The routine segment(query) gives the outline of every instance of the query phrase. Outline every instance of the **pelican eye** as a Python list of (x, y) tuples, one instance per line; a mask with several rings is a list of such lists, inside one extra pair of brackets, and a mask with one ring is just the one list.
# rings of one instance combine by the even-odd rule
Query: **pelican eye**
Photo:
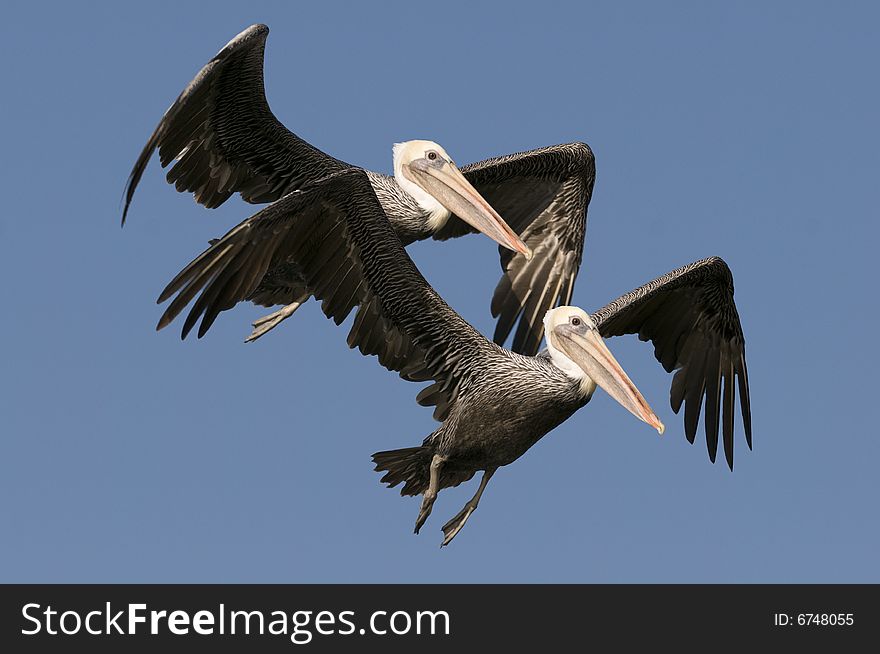
[(432, 150), (426, 153), (426, 156), (428, 160), (433, 161), (437, 160), (439, 156), (437, 152)]
[(577, 327), (581, 326), (582, 322), (582, 319), (576, 316), (575, 316), (570, 319), (570, 324), (573, 326)]

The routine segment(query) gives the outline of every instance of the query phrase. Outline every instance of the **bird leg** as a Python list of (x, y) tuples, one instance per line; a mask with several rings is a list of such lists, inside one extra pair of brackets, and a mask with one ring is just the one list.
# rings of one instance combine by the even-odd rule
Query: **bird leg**
[(445, 536), (443, 541), (441, 547), (448, 545), (451, 541), (463, 527), (472, 513), (476, 510), (482, 494), (496, 469), (490, 469), (485, 471), (476, 493), (465, 505), (462, 510), (442, 527)]
[(418, 534), (420, 529), (430, 514), (439, 489), (439, 484), (441, 468), (445, 458), (436, 453), (432, 459), (430, 466), (430, 474), (429, 485), (423, 494), (423, 498), (422, 502), (415, 526), (414, 533)]
[(294, 313), (301, 305), (303, 301), (297, 301), (287, 305), (276, 311), (260, 318), (252, 323), (254, 329), (251, 333), (245, 340), (245, 342), (251, 342), (259, 338), (271, 330)]

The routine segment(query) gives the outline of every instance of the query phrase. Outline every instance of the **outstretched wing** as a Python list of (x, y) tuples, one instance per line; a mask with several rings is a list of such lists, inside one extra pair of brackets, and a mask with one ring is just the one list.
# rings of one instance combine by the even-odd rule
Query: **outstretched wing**
[(266, 100), (263, 79), (263, 59), (268, 26), (257, 24), (246, 29), (228, 43), (195, 77), (166, 112), (133, 167), (125, 191), (124, 222), (136, 188), (154, 151), (158, 148), (162, 168), (177, 160), (166, 179), (182, 192), (192, 192), (198, 202), (210, 208), (218, 207), (237, 191), (247, 202), (271, 202), (305, 183), (351, 167), (322, 152), (286, 129), (272, 113)]
[(199, 338), (207, 331), (218, 314), (249, 295), (269, 270), (283, 263), (294, 264), (322, 306), (324, 313), (339, 325), (355, 307), (359, 308), (347, 341), (366, 355), (378, 355), (380, 364), (411, 381), (435, 380), (417, 398), (422, 405), (436, 405), (435, 418), (442, 420), (452, 406), (464, 381), (498, 349), (448, 306), (420, 274), (389, 224), (364, 170), (349, 169), (289, 194), (235, 227), (182, 270), (161, 293), (159, 303), (177, 294), (159, 321), (157, 330), (167, 325), (195, 298), (181, 334), (184, 338), (201, 316)]
[(685, 401), (684, 423), (688, 441), (694, 442), (703, 399), (706, 398), (704, 423), (709, 457), (714, 463), (717, 450), (719, 423), (721, 419), (724, 451), (729, 467), (733, 470), (733, 446), (735, 387), (737, 379), (745, 436), (750, 450), (752, 446), (751, 417), (744, 337), (734, 299), (734, 288), (731, 270), (721, 258), (712, 257), (679, 268), (615, 300), (595, 313), (593, 317), (601, 334), (605, 337), (637, 333), (642, 341), (651, 340), (655, 347), (655, 356), (667, 372), (677, 371), (673, 378), (670, 397), (672, 409), (676, 414)]
[[(462, 171), (468, 179), (533, 251), (534, 257), (528, 262), (523, 255), (499, 247), (503, 272), (492, 299), (491, 312), (498, 320), (493, 338), (496, 343), (503, 344), (519, 320), (511, 347), (513, 351), (528, 355), (537, 353), (543, 334), (543, 317), (550, 308), (569, 303), (582, 258), (587, 212), (595, 177), (595, 164), (592, 151), (585, 143), (569, 143), (486, 160), (463, 167)], [(476, 232), (458, 217), (453, 217), (433, 237), (442, 240)]]

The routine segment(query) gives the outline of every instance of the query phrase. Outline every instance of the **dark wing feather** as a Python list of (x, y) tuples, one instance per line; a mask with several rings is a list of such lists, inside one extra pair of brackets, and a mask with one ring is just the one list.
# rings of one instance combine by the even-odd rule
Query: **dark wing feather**
[(715, 462), (720, 424), (724, 453), (729, 466), (733, 470), (733, 449), (735, 376), (738, 378), (742, 417), (747, 443), (751, 449), (751, 420), (744, 337), (734, 299), (733, 277), (727, 265), (721, 258), (713, 257), (679, 268), (617, 299), (592, 315), (603, 337), (634, 333), (642, 340), (651, 340), (655, 347), (655, 355), (668, 373), (677, 369), (672, 382), (669, 403), (676, 414), (685, 403), (685, 432), (689, 442), (694, 443), (702, 403), (705, 396), (704, 426), (710, 459)]
[(183, 338), (201, 317), (200, 338), (219, 313), (250, 295), (270, 268), (293, 263), (328, 317), (340, 324), (356, 306), (360, 307), (347, 341), (366, 355), (376, 354), (383, 366), (412, 381), (435, 381), (417, 397), (421, 404), (436, 405), (435, 418), (443, 419), (455, 401), (464, 379), (482, 366), (485, 357), (497, 352), (497, 348), (445, 304), (417, 270), (389, 223), (363, 169), (349, 169), (289, 194), (235, 227), (182, 270), (160, 295), (159, 303), (177, 295), (158, 322), (158, 330), (167, 325), (198, 295), (184, 325)]
[(198, 202), (209, 208), (218, 207), (237, 191), (247, 202), (271, 202), (311, 180), (316, 180), (351, 166), (322, 152), (286, 129), (272, 113), (266, 100), (263, 79), (263, 59), (268, 27), (257, 24), (243, 31), (225, 46), (195, 77), (166, 112), (133, 167), (125, 189), (124, 222), (136, 188), (154, 151), (158, 148), (162, 168), (177, 160), (166, 177), (180, 192), (192, 192)]
[[(550, 308), (570, 303), (575, 280), (581, 263), (586, 225), (586, 215), (595, 177), (594, 157), (589, 147), (582, 143), (569, 143), (491, 159), (465, 166), (462, 171), (468, 179), (534, 252), (532, 260), (504, 248), (499, 248), (503, 275), (495, 291), (491, 305), (492, 315), (498, 318), (494, 338), (495, 343), (503, 344), (519, 321), (510, 349), (525, 355), (537, 354), (543, 334), (543, 317)], [(454, 215), (433, 237), (443, 240), (475, 232), (463, 221)]]

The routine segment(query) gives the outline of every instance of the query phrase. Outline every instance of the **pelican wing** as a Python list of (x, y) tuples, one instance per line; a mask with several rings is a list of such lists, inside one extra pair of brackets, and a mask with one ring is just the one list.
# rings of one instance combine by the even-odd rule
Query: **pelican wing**
[(667, 372), (677, 371), (673, 378), (670, 397), (673, 411), (677, 413), (685, 402), (684, 422), (687, 439), (694, 442), (704, 395), (706, 400), (704, 423), (709, 457), (714, 463), (718, 444), (719, 419), (722, 427), (724, 452), (729, 466), (733, 470), (734, 401), (737, 381), (745, 436), (750, 450), (752, 445), (750, 403), (743, 332), (734, 300), (734, 287), (731, 271), (721, 258), (712, 257), (682, 267), (652, 281), (617, 299), (592, 315), (603, 337), (637, 333), (642, 341), (651, 340), (655, 347), (655, 356)]
[(177, 160), (166, 177), (180, 192), (192, 192), (198, 202), (209, 208), (218, 207), (237, 191), (248, 202), (270, 202), (299, 187), (307, 180), (316, 180), (351, 166), (322, 152), (286, 129), (271, 112), (266, 99), (263, 78), (263, 59), (268, 26), (257, 24), (243, 31), (225, 46), (195, 77), (166, 112), (133, 167), (125, 189), (124, 222), (136, 188), (154, 151), (158, 148), (162, 168)]
[[(503, 274), (496, 288), (491, 304), (492, 315), (498, 318), (493, 340), (501, 346), (519, 321), (510, 349), (525, 355), (534, 355), (538, 350), (543, 334), (543, 317), (550, 308), (569, 303), (581, 261), (586, 227), (586, 215), (595, 177), (594, 156), (585, 143), (569, 143), (486, 160), (463, 167), (462, 171), (468, 179), (533, 251), (534, 257), (528, 262), (523, 255), (499, 247)], [(433, 238), (444, 240), (475, 232), (463, 221), (454, 215)]]
[(159, 321), (157, 330), (167, 325), (195, 298), (182, 330), (184, 339), (200, 317), (199, 338), (208, 330), (219, 313), (248, 298), (269, 270), (285, 263), (295, 264), (327, 315), (340, 325), (355, 307), (359, 307), (348, 337), (349, 347), (358, 347), (364, 355), (378, 355), (380, 364), (411, 381), (435, 380), (417, 398), (421, 404), (436, 406), (434, 416), (442, 420), (453, 405), (463, 380), (484, 366), (485, 358), (499, 350), (449, 307), (423, 278), (405, 251), (379, 204), (365, 171), (353, 167), (291, 193), (233, 228), (181, 271), (162, 292), (159, 303), (175, 297)]

